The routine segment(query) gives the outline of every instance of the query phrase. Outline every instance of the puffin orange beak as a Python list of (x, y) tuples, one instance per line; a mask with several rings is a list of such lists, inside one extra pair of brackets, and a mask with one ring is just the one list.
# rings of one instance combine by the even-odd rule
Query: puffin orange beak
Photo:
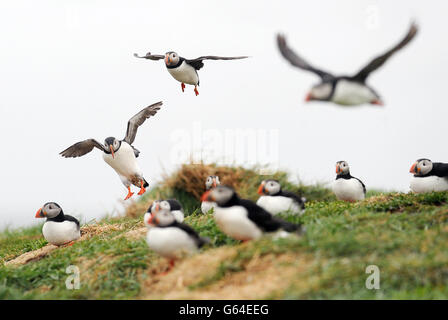
[(213, 188), (217, 188), (215, 187), (217, 186), (216, 179), (213, 179), (213, 185), (212, 183)]
[(114, 153), (113, 146), (111, 145), (109, 145), (112, 157), (114, 158)]
[(309, 102), (309, 101), (313, 100), (313, 98), (311, 94), (311, 92), (310, 92), (306, 95), (305, 100), (305, 102)]
[(151, 214), (147, 221), (147, 224), (150, 224), (148, 225), (152, 224), (153, 219), (153, 215)]
[(201, 196), (201, 202), (206, 201), (210, 201), (210, 200), (214, 201), (214, 199), (212, 195), (210, 194), (211, 190), (207, 191)]
[(170, 59), (169, 55), (166, 55), (165, 60), (166, 65), (170, 64), (171, 63), (171, 59)]
[(45, 217), (45, 213), (41, 210), (43, 209), (41, 207), (36, 213), (35, 218), (41, 218)]
[(155, 207), (154, 211), (157, 212), (160, 210), (160, 206), (158, 202)]
[(261, 183), (257, 191), (257, 192), (259, 195), (263, 195), (264, 193), (264, 185), (266, 184), (262, 183)]
[(336, 174), (338, 174), (342, 171), (341, 170), (339, 165), (336, 165)]
[(422, 170), (421, 169), (417, 167), (417, 162), (415, 162), (411, 167), (409, 171), (411, 173), (418, 173)]

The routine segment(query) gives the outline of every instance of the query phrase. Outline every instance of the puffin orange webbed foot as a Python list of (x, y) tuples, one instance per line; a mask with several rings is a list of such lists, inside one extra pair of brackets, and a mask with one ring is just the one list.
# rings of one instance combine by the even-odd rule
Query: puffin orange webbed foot
[(199, 94), (199, 93), (196, 86), (195, 85), (194, 91), (196, 96), (200, 95)]
[(143, 195), (146, 191), (145, 186), (144, 188), (144, 183), (145, 182), (141, 181), (141, 188), (139, 192), (138, 191), (138, 195)]
[(181, 83), (182, 92), (184, 92), (185, 86), (185, 84), (183, 83)]
[(134, 193), (132, 192), (131, 191), (130, 186), (126, 187), (128, 188), (128, 193), (124, 200), (127, 200), (132, 197)]

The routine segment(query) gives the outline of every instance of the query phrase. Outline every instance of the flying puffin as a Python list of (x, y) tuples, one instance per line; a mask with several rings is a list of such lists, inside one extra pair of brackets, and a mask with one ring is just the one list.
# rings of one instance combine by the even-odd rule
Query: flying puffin
[(134, 57), (152, 60), (159, 60), (164, 59), (166, 67), (171, 76), (175, 79), (181, 83), (182, 92), (184, 92), (185, 87), (185, 83), (187, 84), (194, 85), (194, 91), (196, 95), (200, 95), (196, 87), (199, 86), (199, 77), (197, 71), (201, 69), (204, 65), (203, 60), (229, 60), (244, 59), (249, 57), (247, 56), (230, 57), (208, 56), (202, 56), (195, 59), (187, 59), (180, 56), (175, 52), (170, 51), (163, 55), (152, 54), (149, 52), (144, 56), (140, 56), (134, 52)]
[(147, 222), (145, 223), (149, 226), (146, 239), (149, 247), (154, 251), (160, 255), (170, 259), (170, 266), (173, 267), (175, 259), (194, 253), (205, 244), (209, 242), (209, 239), (200, 237), (196, 231), (186, 224), (177, 222), (175, 217), (169, 210), (158, 207), (154, 209)]
[(406, 36), (396, 45), (381, 55), (376, 57), (356, 74), (351, 76), (336, 76), (320, 69), (314, 67), (294, 52), (287, 44), (285, 37), (282, 35), (277, 35), (277, 43), (280, 51), (284, 58), (290, 62), (294, 66), (317, 74), (321, 79), (320, 83), (313, 86), (307, 95), (305, 101), (309, 101), (314, 100), (332, 102), (341, 105), (350, 106), (354, 106), (368, 103), (376, 105), (383, 105), (380, 96), (370, 87), (366, 84), (366, 80), (370, 73), (381, 67), (393, 54), (407, 45), (416, 35), (418, 28), (416, 24), (412, 23)]
[(333, 191), (336, 196), (339, 200), (351, 201), (364, 200), (366, 193), (366, 188), (363, 182), (359, 179), (355, 177), (351, 176), (349, 166), (346, 161), (338, 161), (336, 164), (336, 179), (333, 184)]
[(36, 212), (35, 218), (46, 218), (46, 221), (43, 226), (42, 231), (44, 237), (50, 244), (57, 245), (61, 245), (68, 244), (80, 238), (80, 224), (77, 219), (69, 215), (65, 215), (61, 207), (56, 202), (47, 202)]
[(92, 151), (94, 146), (103, 152), (103, 159), (108, 164), (117, 172), (122, 182), (128, 190), (128, 193), (124, 200), (128, 199), (134, 194), (130, 188), (131, 184), (140, 188), (138, 195), (141, 195), (146, 192), (147, 182), (144, 178), (141, 170), (136, 160), (140, 152), (131, 145), (135, 139), (138, 127), (144, 123), (146, 119), (156, 114), (163, 102), (158, 102), (145, 108), (131, 118), (128, 122), (126, 135), (122, 141), (112, 137), (105, 138), (104, 146), (94, 139), (88, 139), (77, 143), (68, 148), (60, 153), (64, 157), (77, 157), (82, 156)]
[(289, 232), (295, 232), (299, 234), (303, 232), (301, 225), (297, 225), (280, 219), (272, 215), (264, 209), (253, 202), (249, 200), (239, 198), (239, 197), (233, 189), (227, 186), (219, 186), (204, 193), (202, 197), (202, 201), (214, 201), (217, 205), (214, 216), (217, 224), (221, 231), (234, 239), (246, 241), (259, 238), (265, 233), (282, 231)]
[(174, 216), (177, 222), (183, 222), (184, 220), (184, 212), (182, 206), (178, 200), (174, 199), (169, 199), (167, 200), (158, 200), (154, 201), (150, 207), (149, 207), (147, 212), (148, 214), (152, 214), (152, 212), (157, 211), (163, 209), (165, 209), (171, 212)]
[(412, 165), (409, 172), (414, 174), (411, 179), (410, 186), (411, 191), (417, 193), (423, 193), (437, 191), (448, 191), (448, 164), (444, 163), (432, 162), (431, 160), (422, 158), (424, 159), (419, 159)]
[[(218, 176), (217, 176), (212, 175), (207, 177), (205, 184), (206, 190), (207, 191), (220, 185), (220, 181)], [(201, 210), (203, 214), (208, 214), (212, 208), (216, 208), (216, 203), (208, 201), (202, 201), (201, 206)]]
[(275, 215), (282, 212), (289, 212), (295, 214), (302, 214), (305, 209), (305, 204), (306, 199), (298, 196), (291, 192), (282, 190), (280, 183), (276, 180), (269, 179), (262, 181), (258, 189), (258, 194), (261, 195), (256, 204), (272, 214)]

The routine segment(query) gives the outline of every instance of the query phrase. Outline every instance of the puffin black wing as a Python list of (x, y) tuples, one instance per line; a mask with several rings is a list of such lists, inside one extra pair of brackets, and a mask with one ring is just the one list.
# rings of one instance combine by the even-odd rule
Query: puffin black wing
[(181, 206), (180, 202), (175, 199), (167, 199), (169, 200), (165, 200), (170, 204), (170, 208), (172, 212), (174, 210), (180, 210), (180, 211), (184, 210), (182, 208), (182, 204)]
[(352, 178), (353, 178), (359, 181), (363, 188), (364, 195), (366, 195), (366, 188), (364, 184), (361, 180), (357, 178), (352, 176)]
[(448, 164), (444, 163), (434, 162), (433, 164), (433, 168), (429, 174), (430, 175), (435, 175), (439, 177), (448, 177)]
[(324, 81), (332, 81), (335, 77), (331, 74), (325, 71), (316, 68), (311, 65), (305, 60), (294, 52), (287, 44), (286, 40), (284, 36), (279, 34), (277, 37), (277, 44), (280, 51), (283, 57), (290, 62), (293, 66), (312, 72), (316, 74)]
[(182, 230), (187, 233), (187, 234), (193, 238), (198, 247), (199, 248), (200, 248), (204, 245), (210, 242), (211, 241), (207, 238), (202, 237), (192, 228), (189, 225), (175, 221), (171, 226), (176, 227)]
[(106, 152), (109, 150), (106, 147), (94, 139), (89, 139), (76, 143), (60, 153), (60, 155), (67, 158), (70, 157), (79, 157), (84, 155), (92, 151), (94, 147), (95, 147), (102, 151)]
[(128, 122), (126, 134), (125, 138), (123, 140), (130, 144), (134, 142), (136, 135), (138, 127), (144, 123), (146, 119), (150, 117), (155, 115), (160, 108), (160, 107), (163, 103), (160, 101), (145, 108), (131, 118)]
[(80, 228), (80, 224), (79, 220), (78, 220), (74, 217), (70, 215), (64, 215), (64, 220), (67, 221), (75, 222), (77, 225), (78, 229)]
[(267, 232), (272, 232), (280, 230), (284, 230), (290, 232), (301, 231), (301, 226), (282, 220), (278, 218), (274, 217), (268, 212), (251, 201), (244, 199), (240, 199), (239, 204), (244, 207), (245, 207), (248, 212), (248, 218), (252, 221), (261, 229)]
[(163, 55), (154, 55), (149, 52), (144, 56), (140, 56), (136, 53), (134, 53), (134, 57), (146, 59), (153, 60), (160, 60), (165, 58), (165, 56)]
[(195, 59), (185, 59), (185, 62), (190, 65), (194, 67), (196, 70), (200, 70), (204, 65), (203, 60), (231, 60), (244, 59), (249, 57), (247, 56), (228, 57), (212, 56), (202, 56)]
[(404, 47), (414, 38), (417, 33), (418, 29), (417, 25), (413, 22), (410, 27), (408, 32), (404, 38), (396, 45), (392, 48), (383, 54), (373, 59), (368, 65), (363, 68), (355, 75), (351, 79), (361, 82), (364, 82), (370, 73), (374, 71), (383, 65), (394, 53), (398, 51)]
[(304, 202), (303, 198), (300, 197), (294, 193), (293, 192), (285, 191), (282, 190), (280, 194), (279, 195), (287, 197), (293, 199), (302, 209), (306, 206), (304, 206)]

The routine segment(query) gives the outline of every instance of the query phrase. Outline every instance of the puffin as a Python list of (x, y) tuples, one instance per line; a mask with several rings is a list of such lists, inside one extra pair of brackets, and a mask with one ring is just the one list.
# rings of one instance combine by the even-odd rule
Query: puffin
[(174, 267), (175, 260), (192, 254), (196, 252), (204, 245), (209, 243), (209, 239), (201, 237), (193, 228), (186, 224), (178, 222), (170, 210), (159, 206), (153, 210), (146, 223), (149, 226), (146, 238), (147, 243), (150, 249), (151, 249), (160, 255), (169, 259), (170, 261), (170, 268)]
[(237, 240), (247, 241), (260, 238), (263, 234), (268, 233), (281, 232), (303, 234), (303, 229), (301, 225), (291, 223), (275, 217), (261, 207), (249, 200), (241, 199), (231, 187), (222, 185), (205, 192), (202, 197), (202, 201), (214, 201), (217, 205), (214, 216), (216, 222), (220, 230), (229, 236)]
[(35, 218), (47, 218), (43, 226), (42, 231), (44, 237), (48, 243), (59, 246), (67, 244), (72, 245), (74, 241), (81, 237), (80, 228), (80, 222), (72, 216), (64, 214), (62, 209), (56, 202), (46, 202), (36, 213)]
[(144, 123), (146, 119), (156, 114), (163, 102), (160, 101), (145, 108), (131, 118), (128, 122), (126, 134), (123, 140), (116, 139), (115, 137), (109, 137), (105, 139), (104, 145), (93, 139), (89, 139), (76, 143), (60, 153), (61, 157), (74, 158), (82, 156), (92, 151), (94, 147), (103, 152), (103, 160), (116, 171), (125, 187), (127, 188), (128, 193), (124, 200), (128, 200), (135, 193), (131, 192), (131, 185), (141, 188), (137, 195), (143, 195), (146, 191), (146, 187), (148, 187), (148, 183), (145, 179), (136, 159), (139, 155), (140, 151), (133, 147), (132, 144), (136, 137), (138, 127)]
[[(208, 176), (205, 182), (206, 191), (207, 191), (220, 185), (220, 181), (218, 176), (212, 175)], [(202, 201), (201, 204), (201, 210), (203, 214), (208, 214), (212, 209), (216, 207), (216, 203), (208, 201)]]
[(421, 159), (419, 159), (411, 166), (410, 171), (413, 175), (410, 182), (410, 188), (412, 192), (417, 193), (424, 193), (436, 191), (448, 191), (448, 163), (432, 162), (431, 160), (424, 158)]
[(171, 212), (174, 216), (177, 222), (183, 222), (184, 220), (184, 212), (182, 206), (178, 200), (174, 199), (170, 199), (166, 200), (158, 200), (154, 201), (150, 207), (149, 206), (147, 213), (151, 215), (154, 210), (165, 209)]
[(306, 199), (304, 197), (300, 197), (293, 193), (288, 191), (283, 190), (279, 181), (271, 179), (266, 180), (262, 181), (258, 189), (258, 194), (261, 195), (256, 204), (272, 214), (275, 215), (282, 212), (288, 212), (293, 214), (297, 214), (302, 215), (305, 209), (305, 204)]
[(315, 100), (317, 101), (332, 102), (338, 105), (345, 106), (356, 106), (364, 104), (378, 105), (382, 106), (383, 102), (377, 92), (371, 87), (366, 84), (366, 80), (371, 73), (379, 68), (395, 53), (406, 46), (417, 34), (418, 28), (416, 24), (412, 22), (408, 31), (404, 38), (397, 44), (382, 54), (376, 57), (354, 75), (348, 76), (336, 76), (326, 71), (324, 71), (313, 66), (304, 59), (295, 53), (288, 45), (284, 36), (280, 34), (277, 37), (277, 44), (281, 54), (292, 65), (299, 68), (313, 73), (320, 77), (321, 82), (313, 86), (305, 98), (306, 102)]
[(248, 56), (223, 57), (217, 56), (203, 56), (193, 59), (187, 59), (178, 55), (179, 54), (173, 51), (165, 52), (165, 55), (151, 54), (149, 51), (145, 56), (140, 56), (136, 53), (133, 55), (138, 58), (153, 60), (160, 60), (164, 59), (166, 68), (173, 78), (180, 82), (181, 82), (181, 88), (183, 93), (185, 89), (185, 84), (193, 85), (195, 94), (197, 97), (199, 94), (197, 87), (199, 86), (199, 79), (198, 72), (204, 65), (204, 60), (235, 60), (248, 58)]
[(352, 202), (365, 199), (366, 192), (366, 188), (363, 182), (359, 179), (355, 177), (351, 176), (349, 166), (346, 161), (338, 161), (336, 164), (336, 173), (337, 175), (332, 187), (334, 193), (339, 200), (350, 201)]

